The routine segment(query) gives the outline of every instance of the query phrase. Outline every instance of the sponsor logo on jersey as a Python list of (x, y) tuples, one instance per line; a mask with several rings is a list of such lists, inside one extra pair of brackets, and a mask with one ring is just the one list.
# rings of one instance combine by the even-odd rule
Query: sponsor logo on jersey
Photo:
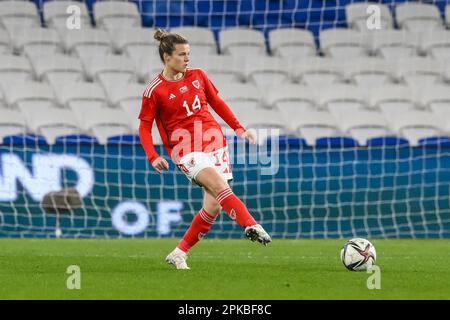
[(176, 98), (176, 97), (172, 92), (169, 97), (169, 100)]
[(178, 89), (181, 91), (179, 92), (184, 93), (188, 91), (188, 87), (186, 86), (184, 86)]
[(197, 89), (199, 89), (200, 85), (199, 80), (194, 80), (193, 82), (192, 80), (192, 85)]

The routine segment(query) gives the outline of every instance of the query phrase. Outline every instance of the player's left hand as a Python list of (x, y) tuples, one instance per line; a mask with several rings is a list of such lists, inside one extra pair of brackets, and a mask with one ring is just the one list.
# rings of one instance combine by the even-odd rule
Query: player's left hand
[(241, 136), (243, 139), (247, 140), (252, 144), (256, 144), (256, 138), (254, 134), (248, 130), (244, 132), (243, 132)]

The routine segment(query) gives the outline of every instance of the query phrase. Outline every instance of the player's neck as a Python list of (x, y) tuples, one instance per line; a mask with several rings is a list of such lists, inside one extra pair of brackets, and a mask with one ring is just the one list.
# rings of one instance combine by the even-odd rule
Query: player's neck
[(162, 73), (162, 74), (165, 79), (169, 81), (177, 81), (184, 77), (184, 73), (176, 71), (172, 69), (165, 67)]

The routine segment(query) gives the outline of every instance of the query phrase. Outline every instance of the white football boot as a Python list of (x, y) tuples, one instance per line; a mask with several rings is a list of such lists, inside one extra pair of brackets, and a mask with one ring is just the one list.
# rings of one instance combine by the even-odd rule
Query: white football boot
[(166, 257), (165, 261), (170, 264), (174, 265), (177, 269), (190, 269), (187, 265), (186, 261), (187, 259), (187, 254), (181, 250), (177, 247)]
[(260, 224), (256, 224), (256, 225), (246, 227), (245, 229), (245, 233), (246, 237), (252, 241), (257, 241), (266, 246), (267, 246), (268, 243), (272, 242), (272, 240), (270, 236), (263, 228)]

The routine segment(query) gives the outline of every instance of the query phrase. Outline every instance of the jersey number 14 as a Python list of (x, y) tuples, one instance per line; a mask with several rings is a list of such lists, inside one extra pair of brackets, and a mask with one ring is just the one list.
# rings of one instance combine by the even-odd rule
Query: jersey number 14
[[(197, 94), (196, 96), (195, 94), (195, 98), (193, 103), (191, 107), (192, 107), (192, 110), (200, 109), (201, 108), (201, 104), (199, 99)], [(186, 100), (183, 103), (183, 107), (186, 109), (188, 117), (194, 114), (195, 113), (191, 111), (188, 104)]]

